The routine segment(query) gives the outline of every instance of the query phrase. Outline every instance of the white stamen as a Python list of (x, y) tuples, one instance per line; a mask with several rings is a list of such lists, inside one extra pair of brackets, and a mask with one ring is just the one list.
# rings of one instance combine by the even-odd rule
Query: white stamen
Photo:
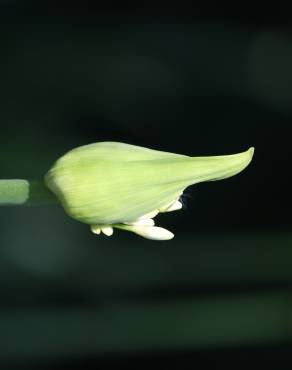
[(126, 222), (125, 224), (129, 225), (138, 226), (154, 226), (154, 224), (155, 224), (153, 219), (138, 219), (138, 220), (131, 222)]
[(128, 229), (128, 230), (133, 232), (145, 238), (153, 240), (169, 240), (173, 238), (174, 234), (164, 228), (152, 226), (133, 226)]
[(155, 210), (151, 212), (146, 214), (139, 217), (138, 220), (146, 219), (150, 219), (156, 216), (159, 212), (158, 210)]
[(96, 225), (91, 225), (91, 231), (95, 234), (100, 234), (101, 233), (101, 229), (100, 226)]
[(173, 202), (167, 206), (162, 208), (161, 210), (160, 208), (160, 212), (169, 212), (177, 210), (180, 210), (182, 207), (182, 203), (179, 201), (177, 200)]
[(102, 233), (108, 236), (111, 236), (113, 233), (113, 228), (110, 226), (106, 226), (101, 228)]

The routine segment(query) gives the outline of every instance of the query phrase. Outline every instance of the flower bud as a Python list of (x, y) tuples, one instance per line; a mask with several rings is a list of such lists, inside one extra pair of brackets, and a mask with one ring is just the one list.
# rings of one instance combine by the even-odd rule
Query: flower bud
[(253, 154), (253, 148), (239, 154), (220, 156), (194, 157), (159, 151), (117, 142), (101, 142), (79, 147), (70, 151), (59, 159), (48, 172), (45, 177), (45, 183), (60, 201), (68, 215), (77, 220), (90, 225), (93, 232), (97, 234), (101, 232), (107, 235), (111, 235), (114, 227), (135, 232), (142, 236), (154, 239), (169, 239), (173, 236), (154, 227), (152, 221), (148, 221), (137, 224), (138, 220), (150, 220), (160, 212), (167, 212), (180, 209), (182, 205), (179, 199), (185, 188), (198, 182), (219, 180), (230, 177), (242, 171), (251, 161)]

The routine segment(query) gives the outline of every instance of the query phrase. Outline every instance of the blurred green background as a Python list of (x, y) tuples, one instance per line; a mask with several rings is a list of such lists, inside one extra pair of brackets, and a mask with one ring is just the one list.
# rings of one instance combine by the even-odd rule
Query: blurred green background
[(210, 11), (207, 5), (170, 7), (165, 11), (139, 4), (133, 9), (99, 8), (93, 3), (51, 4), (20, 1), (0, 1), (0, 39), (1, 43), (0, 86), (0, 178), (40, 179), (59, 156), (75, 146), (106, 140), (119, 141), (189, 155), (213, 155), (237, 153), (255, 145), (254, 162), (241, 174), (225, 181), (194, 186), (186, 191), (183, 211), (159, 216), (159, 224), (175, 232), (175, 239), (170, 242), (153, 242), (119, 230), (110, 238), (91, 234), (87, 226), (68, 218), (60, 207), (0, 207), (0, 368), (56, 369), (139, 368), (143, 366), (174, 366), (181, 369), (205, 366), (244, 369), (252, 363), (266, 368), (289, 369), (292, 322), (292, 246), (291, 213), (292, 56), (291, 20), (283, 12), (227, 14), (219, 5)]

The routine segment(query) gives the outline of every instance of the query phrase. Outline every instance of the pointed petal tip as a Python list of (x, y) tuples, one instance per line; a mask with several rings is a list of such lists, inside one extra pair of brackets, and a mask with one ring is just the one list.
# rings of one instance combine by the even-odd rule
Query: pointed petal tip
[(255, 148), (254, 147), (250, 147), (247, 151), (249, 153), (251, 160), (254, 154), (255, 150)]
[(243, 168), (241, 169), (243, 169), (249, 165), (253, 158), (255, 149), (254, 147), (250, 147), (250, 148), (243, 152), (237, 154), (238, 158), (240, 157), (242, 162)]
[[(209, 179), (205, 178), (204, 181), (215, 181), (225, 179), (236, 175), (244, 170), (251, 162), (254, 155), (255, 147), (251, 147), (245, 151), (235, 154), (223, 156), (213, 157), (218, 159), (218, 161), (214, 162), (214, 167), (216, 176), (213, 177), (212, 168), (210, 165), (210, 174)], [(222, 162), (220, 161), (222, 157)], [(211, 158), (212, 161), (212, 157)]]
[(252, 160), (254, 155), (255, 149), (254, 147), (251, 147), (242, 154), (246, 154), (246, 163), (245, 167), (247, 167), (250, 163)]

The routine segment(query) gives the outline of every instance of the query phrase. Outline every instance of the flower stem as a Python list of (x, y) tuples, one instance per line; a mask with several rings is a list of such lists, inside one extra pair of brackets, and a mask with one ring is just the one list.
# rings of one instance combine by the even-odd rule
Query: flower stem
[(56, 198), (52, 192), (46, 187), (43, 181), (39, 181), (19, 179), (4, 179), (0, 181), (0, 206), (11, 205), (38, 205), (57, 204), (58, 202)]

